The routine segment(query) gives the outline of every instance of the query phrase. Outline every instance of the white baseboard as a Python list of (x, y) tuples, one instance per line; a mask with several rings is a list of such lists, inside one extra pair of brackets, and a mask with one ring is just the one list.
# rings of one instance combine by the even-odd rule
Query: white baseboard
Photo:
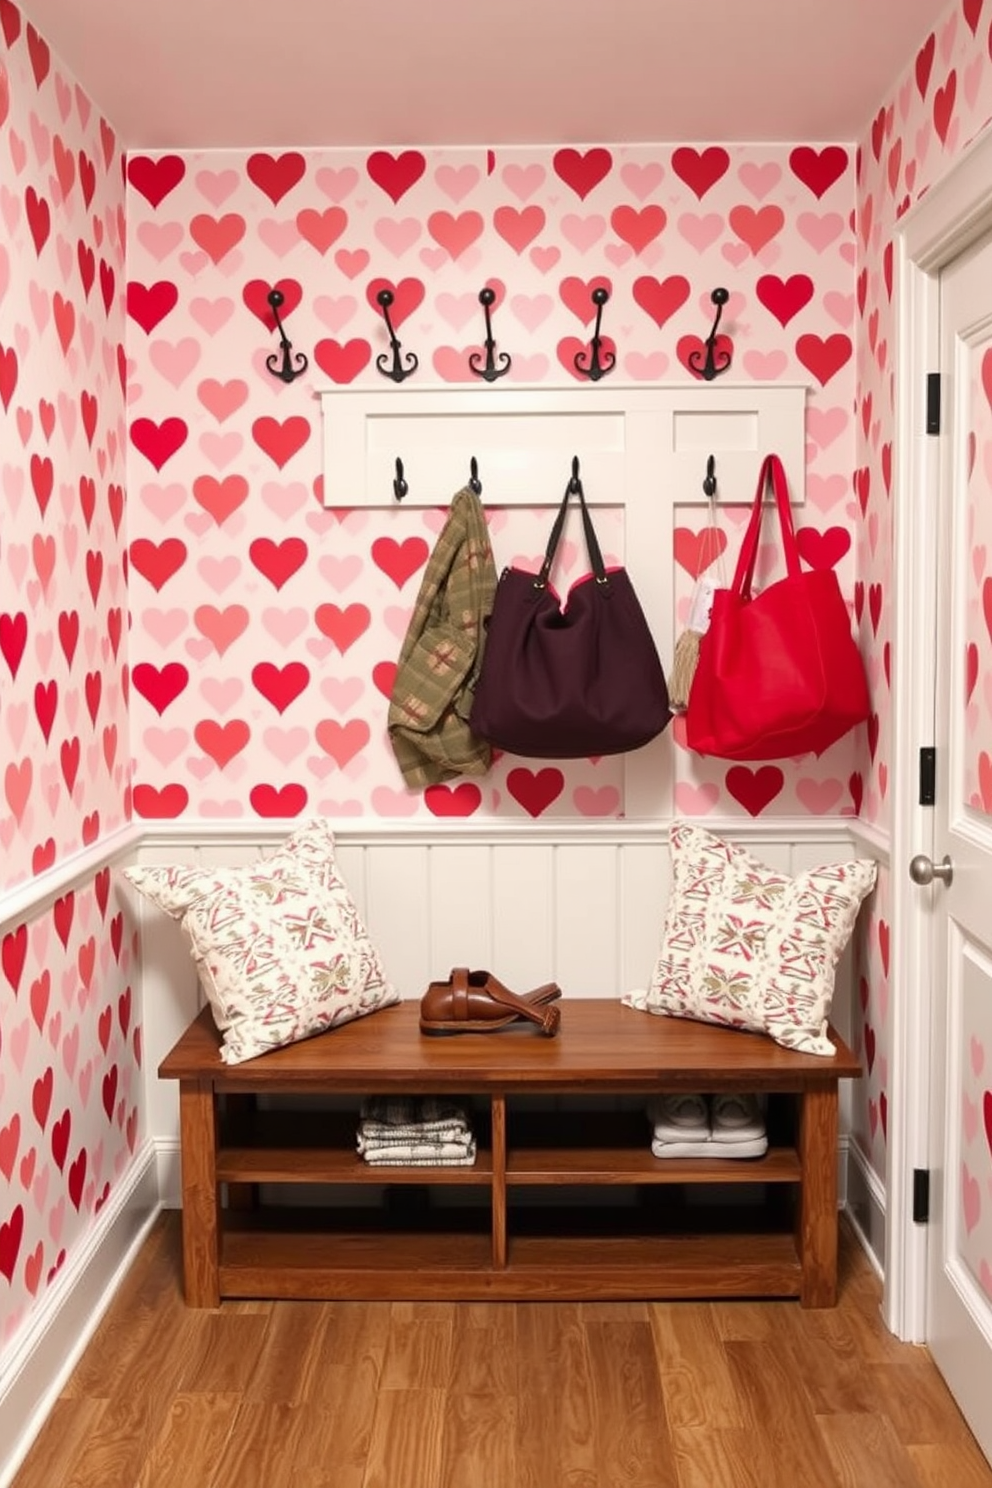
[(886, 1234), (886, 1193), (881, 1179), (867, 1161), (860, 1147), (855, 1142), (845, 1139), (846, 1153), (846, 1176), (843, 1190), (845, 1194), (844, 1213), (880, 1279), (884, 1280), (884, 1265)]
[(146, 1140), (85, 1238), (47, 1292), (23, 1333), (17, 1337), (0, 1367), (0, 1488), (7, 1488), (143, 1242), (159, 1208), (159, 1183), (154, 1142)]

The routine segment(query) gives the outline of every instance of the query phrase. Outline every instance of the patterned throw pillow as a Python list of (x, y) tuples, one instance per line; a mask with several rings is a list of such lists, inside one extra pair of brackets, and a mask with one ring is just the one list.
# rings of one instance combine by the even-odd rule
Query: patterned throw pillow
[(875, 885), (876, 863), (865, 858), (824, 865), (791, 878), (769, 868), (745, 852), (697, 826), (675, 822), (670, 831), (673, 881), (660, 952), (647, 993), (631, 993), (623, 1001), (642, 1010), (766, 1033), (785, 1047), (818, 1055), (833, 1055), (834, 1048), (826, 1032), (837, 962), (851, 936), (862, 901)]
[(273, 855), (242, 868), (134, 867), (123, 871), (131, 883), (164, 911), (180, 921), (189, 938), (200, 981), (222, 1036), (221, 1058), (233, 1065), (398, 1002), (400, 994), (385, 980), (380, 960), (335, 861), (333, 836), (325, 821), (315, 820), (298, 829)]

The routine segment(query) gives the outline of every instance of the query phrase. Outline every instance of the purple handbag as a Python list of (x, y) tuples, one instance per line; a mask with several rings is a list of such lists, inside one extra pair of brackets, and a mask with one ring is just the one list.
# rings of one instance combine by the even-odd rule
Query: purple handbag
[[(540, 758), (577, 758), (622, 753), (641, 747), (664, 730), (671, 718), (664, 672), (652, 635), (625, 568), (606, 569), (585, 499), (576, 458), (538, 575), (511, 568), (504, 569), (498, 584), (470, 718), (472, 731), (498, 748), (516, 754)], [(592, 573), (573, 584), (563, 605), (548, 581), (572, 494), (578, 495)]]

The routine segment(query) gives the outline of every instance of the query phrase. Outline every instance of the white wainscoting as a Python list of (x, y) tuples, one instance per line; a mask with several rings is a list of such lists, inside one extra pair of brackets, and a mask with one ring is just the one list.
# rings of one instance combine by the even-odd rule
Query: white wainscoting
[[(439, 823), (413, 826), (364, 822), (336, 827), (337, 859), (382, 957), (386, 972), (405, 998), (420, 998), (429, 980), (444, 977), (456, 964), (490, 969), (512, 988), (522, 990), (552, 978), (564, 988), (563, 1018), (570, 998), (613, 996), (647, 984), (658, 949), (671, 878), (666, 823)], [(178, 1203), (178, 1095), (174, 1083), (157, 1080), (158, 1064), (203, 1004), (180, 926), (133, 893), (130, 902), (141, 927), (143, 1012), (148, 1076), (146, 1128), (158, 1144), (162, 1202)], [(241, 864), (275, 848), (294, 824), (189, 822), (150, 825), (135, 857), (142, 863)], [(841, 819), (764, 822), (705, 822), (707, 828), (740, 842), (769, 864), (792, 873), (851, 854), (850, 826)], [(850, 966), (846, 956), (839, 968), (832, 1017), (841, 1034), (850, 1038), (852, 1002)], [(840, 1173), (842, 1198), (847, 1188), (847, 1140), (843, 1140)], [(849, 1092), (842, 1088), (842, 1136), (848, 1131)]]

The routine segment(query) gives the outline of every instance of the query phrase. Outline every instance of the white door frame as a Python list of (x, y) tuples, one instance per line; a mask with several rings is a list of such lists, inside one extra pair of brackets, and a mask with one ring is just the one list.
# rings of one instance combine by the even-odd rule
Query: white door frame
[(929, 1166), (930, 1042), (933, 958), (924, 898), (908, 878), (907, 866), (914, 853), (932, 851), (934, 809), (917, 805), (918, 749), (934, 742), (936, 555), (939, 484), (939, 441), (926, 433), (926, 374), (940, 367), (940, 271), (992, 227), (992, 129), (986, 129), (900, 222), (895, 237), (897, 332), (897, 366), (893, 538), (894, 622), (893, 645), (893, 819), (890, 867), (895, 993), (892, 999), (891, 1091), (886, 1186), (885, 1320), (897, 1337), (920, 1343), (926, 1341), (927, 1229), (912, 1220), (913, 1169)]

